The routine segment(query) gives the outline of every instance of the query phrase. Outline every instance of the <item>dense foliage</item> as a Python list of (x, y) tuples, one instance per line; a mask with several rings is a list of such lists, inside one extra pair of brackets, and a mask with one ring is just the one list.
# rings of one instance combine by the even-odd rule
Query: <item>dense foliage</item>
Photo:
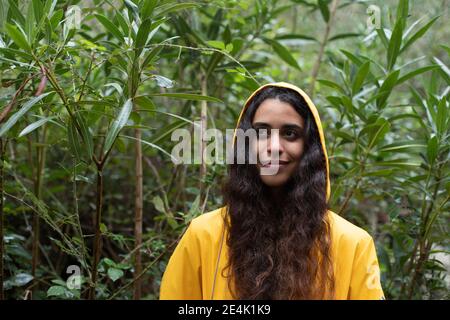
[(305, 89), (317, 105), (324, 125), (331, 170), (331, 209), (370, 232), (375, 239), (381, 267), (383, 288), (388, 299), (449, 299), (449, 155), (450, 113), (449, 106), (450, 62), (448, 1), (374, 1), (304, 0), (224, 0), (181, 2), (170, 0), (1, 0), (0, 5), (0, 180), (1, 298), (10, 299), (157, 299), (162, 273), (176, 242), (192, 218), (222, 205), (220, 189), (226, 169), (224, 163), (173, 164), (171, 132), (182, 127), (193, 131), (197, 120), (206, 128), (233, 129), (245, 98), (262, 83), (285, 80)]

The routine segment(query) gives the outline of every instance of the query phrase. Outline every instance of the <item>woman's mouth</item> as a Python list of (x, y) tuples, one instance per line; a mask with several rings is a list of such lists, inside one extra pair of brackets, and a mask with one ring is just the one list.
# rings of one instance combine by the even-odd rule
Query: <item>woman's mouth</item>
[(261, 167), (266, 168), (281, 168), (285, 166), (290, 162), (286, 161), (281, 161), (281, 160), (279, 161), (270, 162), (263, 164), (261, 164)]

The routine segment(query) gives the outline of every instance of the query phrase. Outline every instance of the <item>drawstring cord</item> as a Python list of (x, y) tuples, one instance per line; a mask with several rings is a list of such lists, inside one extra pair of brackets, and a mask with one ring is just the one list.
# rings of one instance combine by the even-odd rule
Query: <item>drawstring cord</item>
[(223, 244), (225, 232), (225, 226), (224, 226), (222, 231), (222, 235), (220, 245), (219, 251), (217, 259), (215, 271), (214, 276), (212, 289), (211, 296), (211, 300), (213, 300), (215, 288), (216, 281), (218, 269), (219, 269), (219, 266), (221, 255)]

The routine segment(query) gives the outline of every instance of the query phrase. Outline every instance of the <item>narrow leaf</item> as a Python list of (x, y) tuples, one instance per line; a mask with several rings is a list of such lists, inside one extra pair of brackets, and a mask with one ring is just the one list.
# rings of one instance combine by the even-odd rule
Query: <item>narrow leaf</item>
[(370, 61), (366, 61), (359, 69), (356, 75), (352, 85), (352, 92), (354, 96), (358, 91), (359, 91), (363, 84), (366, 77), (369, 72), (370, 68)]
[(122, 42), (123, 42), (123, 35), (117, 26), (114, 24), (107, 18), (103, 15), (99, 14), (95, 14), (95, 16), (102, 25), (112, 34), (119, 40)]
[(416, 69), (413, 71), (406, 74), (398, 79), (397, 84), (397, 85), (402, 83), (406, 81), (411, 78), (415, 77), (415, 76), (428, 71), (437, 69), (439, 67), (436, 65), (430, 65), (432, 66), (428, 66)]
[(423, 36), (434, 23), (439, 17), (440, 16), (437, 16), (430, 21), (423, 27), (417, 31), (414, 35), (409, 38), (401, 49), (400, 52), (401, 53), (404, 51), (416, 41)]
[(394, 66), (400, 51), (400, 48), (402, 43), (403, 25), (403, 21), (401, 20), (397, 20), (389, 42), (387, 54), (387, 68), (388, 70), (392, 70), (393, 66)]
[(105, 141), (104, 154), (107, 154), (113, 145), (115, 140), (117, 137), (120, 131), (125, 125), (128, 120), (129, 117), (132, 110), (133, 105), (130, 98), (124, 104), (118, 116), (114, 122), (113, 123), (106, 137)]
[(26, 135), (31, 132), (43, 125), (52, 119), (57, 118), (54, 116), (50, 117), (49, 117), (41, 119), (31, 124), (26, 127), (20, 132), (19, 137)]
[(47, 93), (41, 94), (40, 96), (36, 97), (33, 98), (23, 105), (16, 113), (12, 115), (9, 119), (0, 129), (0, 137), (2, 137), (11, 127), (15, 125), (17, 121), (33, 107), (36, 103), (40, 101), (48, 95), (54, 92), (49, 92)]
[(223, 101), (219, 99), (214, 97), (196, 94), (178, 93), (156, 93), (154, 94), (150, 94), (147, 96), (158, 96), (174, 98), (179, 99), (183, 99), (199, 101), (207, 101), (223, 103)]
[(7, 23), (5, 27), (6, 31), (8, 35), (14, 42), (17, 46), (24, 50), (28, 52), (31, 52), (31, 48), (24, 35), (17, 27)]
[(176, 4), (170, 3), (169, 4), (160, 6), (155, 9), (154, 12), (154, 16), (157, 17), (162, 16), (175, 11), (197, 7), (199, 5), (196, 3), (180, 3)]
[(380, 108), (384, 107), (384, 105), (387, 99), (392, 91), (393, 87), (397, 84), (397, 81), (400, 70), (396, 70), (387, 76), (383, 83), (378, 91), (380, 95), (376, 100), (376, 104), (378, 108)]
[(264, 38), (263, 40), (267, 43), (271, 45), (273, 49), (280, 58), (290, 65), (294, 67), (299, 70), (301, 69), (296, 60), (292, 55), (288, 49), (277, 41), (272, 39)]

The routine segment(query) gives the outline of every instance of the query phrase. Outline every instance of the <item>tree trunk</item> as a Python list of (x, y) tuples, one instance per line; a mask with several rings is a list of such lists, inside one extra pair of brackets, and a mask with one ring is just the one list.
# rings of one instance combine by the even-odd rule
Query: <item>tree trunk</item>
[(142, 283), (141, 278), (138, 278), (138, 276), (142, 271), (142, 259), (140, 249), (142, 242), (143, 216), (143, 179), (142, 156), (141, 134), (141, 130), (139, 128), (135, 130), (136, 145), (135, 143), (135, 215), (135, 226), (134, 230), (135, 236), (135, 264), (134, 279), (135, 277), (134, 286), (134, 290), (133, 299), (141, 299), (142, 289)]
[[(204, 188), (205, 190), (204, 183), (204, 179), (205, 181), (207, 171), (205, 155), (206, 145), (206, 141), (207, 119), (207, 101), (203, 100), (201, 102), (201, 130), (200, 134), (201, 142), (200, 154), (201, 156), (200, 179), (200, 187), (199, 185), (200, 193), (200, 203), (202, 203), (205, 195)], [(207, 78), (205, 73), (201, 77), (201, 94), (205, 96), (207, 95)]]

